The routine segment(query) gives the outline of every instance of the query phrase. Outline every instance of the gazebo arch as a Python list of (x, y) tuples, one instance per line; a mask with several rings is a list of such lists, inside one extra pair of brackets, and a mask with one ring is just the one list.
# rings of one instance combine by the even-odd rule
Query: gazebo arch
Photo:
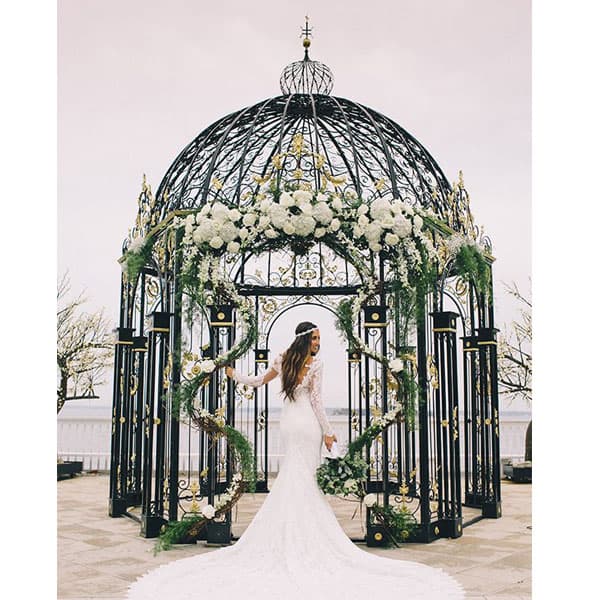
[[(211, 441), (205, 431), (194, 431), (192, 413), (199, 407), (222, 416), (228, 425), (243, 432), (253, 446), (258, 491), (268, 492), (268, 391), (240, 391), (214, 366), (250, 355), (248, 367), (259, 373), (269, 359), (268, 333), (275, 309), (264, 310), (267, 303), (319, 302), (335, 312), (348, 342), (348, 443), (357, 437), (375, 418), (400, 405), (403, 416), (364, 450), (368, 464), (367, 491), (380, 495), (383, 503), (407, 505), (419, 524), (412, 540), (425, 541), (462, 535), (464, 505), (481, 511), (480, 517), (501, 517), (498, 401), (490, 242), (474, 225), (462, 176), (451, 186), (428, 150), (400, 126), (368, 107), (331, 95), (332, 76), (328, 68), (309, 59), (306, 37), (304, 60), (285, 69), (281, 95), (228, 115), (204, 130), (181, 151), (161, 181), (156, 196), (144, 179), (135, 225), (123, 245), (120, 319), (116, 349), (109, 515), (139, 518), (143, 535), (156, 538), (164, 524), (196, 513), (203, 498), (211, 502), (228, 488), (234, 475), (226, 438)], [(213, 540), (230, 540), (229, 513), (221, 526), (204, 534)], [(187, 393), (186, 413), (182, 411), (182, 389)]]

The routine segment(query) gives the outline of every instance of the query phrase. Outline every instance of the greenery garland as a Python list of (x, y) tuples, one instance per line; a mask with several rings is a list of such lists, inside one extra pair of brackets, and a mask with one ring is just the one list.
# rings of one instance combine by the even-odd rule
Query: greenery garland
[(208, 522), (225, 514), (232, 508), (245, 491), (254, 492), (256, 485), (255, 465), (252, 447), (243, 434), (225, 423), (223, 417), (217, 417), (204, 410), (197, 410), (194, 419), (198, 428), (206, 431), (213, 440), (221, 436), (226, 438), (229, 446), (233, 452), (235, 461), (241, 469), (233, 477), (233, 481), (224, 493), (222, 501), (214, 506), (208, 505), (203, 508), (201, 515), (195, 514), (185, 517), (179, 521), (171, 521), (162, 527), (154, 547), (154, 554), (171, 548), (173, 544), (182, 543), (191, 543), (197, 539), (202, 530)]

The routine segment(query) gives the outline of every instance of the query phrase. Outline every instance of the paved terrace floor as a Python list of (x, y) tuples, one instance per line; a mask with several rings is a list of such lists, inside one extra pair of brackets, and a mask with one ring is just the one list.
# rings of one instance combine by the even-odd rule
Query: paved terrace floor
[[(128, 586), (139, 576), (161, 564), (200, 553), (216, 551), (200, 542), (194, 545), (179, 545), (168, 551), (153, 555), (154, 540), (141, 537), (139, 523), (127, 517), (111, 518), (107, 515), (109, 480), (106, 474), (83, 474), (57, 482), (58, 600), (124, 599)], [(485, 519), (464, 528), (464, 535), (457, 539), (441, 539), (429, 544), (406, 544), (399, 548), (381, 549), (359, 544), (365, 551), (395, 559), (414, 561), (444, 569), (462, 584), (469, 600), (514, 600), (531, 598), (531, 485), (502, 480), (503, 517), (499, 519)], [(238, 502), (233, 529), (234, 535), (239, 536), (264, 500), (264, 494), (247, 494)], [(355, 504), (329, 497), (330, 502), (344, 530), (352, 537), (359, 537), (361, 529), (359, 519), (351, 519)]]

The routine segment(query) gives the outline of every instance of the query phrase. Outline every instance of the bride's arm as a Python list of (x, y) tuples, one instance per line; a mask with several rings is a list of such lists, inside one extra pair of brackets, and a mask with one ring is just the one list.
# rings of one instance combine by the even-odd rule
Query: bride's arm
[(254, 387), (259, 387), (270, 382), (278, 376), (280, 369), (280, 357), (277, 357), (271, 366), (270, 369), (261, 375), (252, 376), (239, 373), (234, 369), (230, 367), (226, 367), (226, 375), (234, 379), (235, 383), (240, 383)]
[(336, 438), (335, 434), (328, 420), (323, 406), (321, 393), (322, 389), (322, 363), (319, 362), (312, 375), (310, 382), (310, 402), (317, 418), (321, 426), (322, 431), (325, 437), (325, 442), (328, 449), (330, 449), (331, 445)]

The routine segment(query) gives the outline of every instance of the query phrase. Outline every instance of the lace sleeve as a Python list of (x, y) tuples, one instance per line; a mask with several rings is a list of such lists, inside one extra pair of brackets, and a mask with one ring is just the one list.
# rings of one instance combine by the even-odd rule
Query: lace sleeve
[(249, 375), (244, 375), (235, 370), (234, 369), (233, 378), (236, 383), (239, 383), (253, 387), (259, 387), (263, 385), (266, 372), (260, 375), (253, 376)]
[[(281, 370), (281, 364), (282, 358), (279, 354), (273, 361), (269, 369), (262, 374), (254, 376), (241, 374), (234, 369), (233, 378), (236, 383), (239, 383), (253, 387), (259, 387), (265, 383), (265, 378), (270, 372), (274, 372), (275, 374), (279, 374)], [(271, 379), (275, 377), (274, 374)]]
[(322, 388), (322, 374), (323, 368), (320, 360), (315, 367), (311, 377), (309, 390), (310, 392), (310, 402), (314, 412), (320, 424), (323, 434), (330, 436), (334, 433), (332, 428), (328, 420), (323, 406), (321, 394)]

